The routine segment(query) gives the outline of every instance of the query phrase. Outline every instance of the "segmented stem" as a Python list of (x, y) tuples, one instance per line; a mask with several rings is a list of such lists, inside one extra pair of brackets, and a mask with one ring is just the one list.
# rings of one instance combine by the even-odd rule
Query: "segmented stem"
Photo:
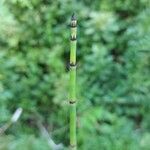
[(76, 41), (77, 27), (77, 21), (73, 13), (71, 20), (71, 35), (70, 44), (71, 42), (70, 49), (70, 97), (69, 101), (70, 105), (70, 149), (72, 150), (76, 150), (77, 148), (76, 131), (76, 47), (77, 39)]

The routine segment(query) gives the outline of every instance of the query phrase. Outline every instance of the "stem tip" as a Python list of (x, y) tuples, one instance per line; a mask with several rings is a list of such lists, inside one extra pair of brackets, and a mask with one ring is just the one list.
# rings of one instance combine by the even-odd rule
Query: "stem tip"
[(71, 19), (73, 21), (77, 20), (75, 14), (76, 13), (73, 13)]

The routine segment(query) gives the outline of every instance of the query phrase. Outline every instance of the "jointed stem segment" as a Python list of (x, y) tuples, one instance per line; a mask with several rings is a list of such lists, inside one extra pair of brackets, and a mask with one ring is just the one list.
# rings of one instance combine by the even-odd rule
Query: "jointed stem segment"
[(70, 107), (70, 148), (71, 150), (75, 150), (77, 149), (76, 130), (76, 42), (77, 44), (76, 37), (77, 29), (76, 25), (77, 27), (77, 22), (75, 16), (73, 15), (71, 19), (71, 40), (70, 44), (71, 42), (70, 53), (70, 101), (69, 99)]

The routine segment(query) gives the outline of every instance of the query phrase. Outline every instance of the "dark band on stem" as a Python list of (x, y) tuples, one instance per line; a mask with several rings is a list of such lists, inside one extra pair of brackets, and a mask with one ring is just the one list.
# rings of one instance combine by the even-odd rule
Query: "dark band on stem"
[(74, 101), (69, 101), (70, 104), (72, 104), (76, 103), (75, 99)]
[(70, 27), (73, 28), (77, 28), (77, 23), (76, 25), (70, 24)]
[(68, 64), (71, 66), (69, 67), (77, 67), (77, 64), (72, 63)]
[(76, 36), (71, 36), (70, 39), (72, 41), (76, 41), (77, 40)]

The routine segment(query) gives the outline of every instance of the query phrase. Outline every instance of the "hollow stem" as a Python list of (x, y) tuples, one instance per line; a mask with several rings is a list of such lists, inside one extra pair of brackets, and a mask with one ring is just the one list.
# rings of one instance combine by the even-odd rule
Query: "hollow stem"
[(76, 150), (77, 148), (76, 130), (76, 47), (77, 39), (76, 41), (77, 27), (77, 22), (76, 18), (73, 13), (71, 20), (71, 31), (70, 48), (70, 92), (69, 90), (70, 95), (69, 99), (70, 109), (70, 149), (72, 150)]

